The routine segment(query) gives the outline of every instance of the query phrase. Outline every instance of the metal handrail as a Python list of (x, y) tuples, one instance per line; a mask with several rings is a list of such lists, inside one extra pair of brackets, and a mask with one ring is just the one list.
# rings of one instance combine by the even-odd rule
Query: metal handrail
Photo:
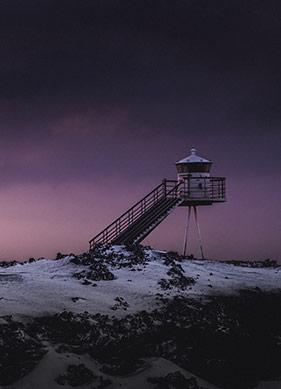
[[(92, 248), (94, 244), (98, 243), (101, 241), (104, 243), (112, 240), (123, 232), (133, 223), (149, 209), (160, 201), (168, 196), (170, 197), (174, 190), (175, 196), (177, 195), (175, 190), (181, 183), (177, 185), (177, 181), (168, 181), (168, 186), (166, 180), (163, 180), (162, 183), (144, 197), (112, 223), (92, 239), (90, 241), (90, 248)], [(170, 190), (170, 182), (173, 182), (173, 186)]]

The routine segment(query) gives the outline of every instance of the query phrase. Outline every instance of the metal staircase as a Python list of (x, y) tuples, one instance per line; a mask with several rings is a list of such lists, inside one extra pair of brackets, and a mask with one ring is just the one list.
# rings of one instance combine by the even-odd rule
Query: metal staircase
[(115, 244), (139, 243), (161, 223), (169, 214), (169, 213), (184, 201), (183, 199), (179, 197), (179, 187), (183, 184), (172, 180), (163, 180), (162, 183), (127, 211), (96, 236), (89, 241), (91, 250), (97, 243), (108, 244), (108, 243)]

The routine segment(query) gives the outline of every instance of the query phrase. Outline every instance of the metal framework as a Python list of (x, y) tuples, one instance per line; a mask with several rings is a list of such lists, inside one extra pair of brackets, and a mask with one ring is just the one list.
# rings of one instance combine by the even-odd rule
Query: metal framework
[[(196, 223), (198, 236), (199, 240), (201, 255), (202, 259), (206, 259), (204, 257), (203, 251), (203, 247), (200, 229), (198, 220), (197, 211), (197, 207), (195, 206), (193, 206), (195, 221)], [(183, 254), (184, 256), (186, 255), (187, 247), (187, 243), (189, 226), (191, 211), (192, 207), (190, 206), (188, 206), (188, 212), (186, 226), (185, 233), (183, 250)]]
[[(90, 249), (93, 249), (95, 245), (100, 243), (105, 244), (111, 243), (114, 244), (139, 243), (158, 225), (167, 217), (170, 212), (178, 206), (184, 206), (209, 205), (215, 202), (220, 202), (225, 201), (225, 178), (220, 177), (196, 178), (192, 177), (179, 182), (174, 180), (168, 180), (164, 179), (161, 184), (154, 189), (117, 219), (92, 239), (89, 241)], [(197, 219), (196, 209), (194, 208), (198, 229), (199, 225)], [(201, 230), (198, 230), (199, 235)]]

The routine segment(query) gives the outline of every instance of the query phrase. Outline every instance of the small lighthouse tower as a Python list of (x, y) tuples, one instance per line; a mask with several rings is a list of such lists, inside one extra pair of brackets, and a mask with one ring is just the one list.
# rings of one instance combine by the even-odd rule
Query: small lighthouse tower
[(197, 155), (196, 154), (196, 150), (197, 149), (193, 148), (191, 150), (191, 154), (187, 157), (177, 162), (176, 161), (176, 165), (178, 173), (178, 181), (182, 181), (185, 179), (189, 177), (208, 177), (210, 176), (210, 172), (212, 161), (206, 159)]
[(188, 206), (188, 211), (184, 243), (183, 254), (186, 254), (187, 241), (188, 231), (191, 211), (193, 207), (199, 240), (202, 258), (204, 258), (202, 242), (199, 224), (197, 214), (197, 206), (202, 205), (212, 205), (213, 203), (226, 201), (225, 194), (225, 178), (221, 177), (211, 177), (210, 172), (212, 161), (204, 158), (196, 154), (196, 149), (192, 147), (190, 155), (176, 162), (176, 166), (178, 174), (178, 182), (180, 184), (178, 196), (184, 201), (178, 206)]
[(221, 177), (211, 177), (210, 172), (212, 161), (196, 155), (196, 150), (192, 147), (190, 156), (176, 162), (178, 176), (178, 180), (169, 180), (165, 179), (156, 187), (102, 231), (89, 241), (91, 250), (98, 244), (138, 244), (148, 236), (173, 210), (179, 206), (187, 206), (188, 210), (183, 253), (186, 254), (187, 238), (191, 211), (193, 209), (196, 222), (199, 239), (202, 258), (204, 258), (200, 231), (197, 214), (197, 206), (206, 205), (212, 205), (213, 203), (226, 201), (225, 194), (225, 178)]

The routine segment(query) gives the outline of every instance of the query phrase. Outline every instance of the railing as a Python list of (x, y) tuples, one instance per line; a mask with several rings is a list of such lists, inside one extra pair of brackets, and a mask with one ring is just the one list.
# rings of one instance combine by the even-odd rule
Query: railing
[(211, 177), (210, 180), (211, 187), (210, 194), (213, 199), (224, 199), (225, 201), (226, 195), (225, 178), (223, 177)]
[(179, 196), (187, 200), (193, 200), (198, 199), (216, 201), (221, 201), (225, 200), (226, 193), (225, 186), (225, 177), (194, 177), (190, 178), (185, 178), (179, 192)]
[(161, 199), (170, 198), (177, 198), (178, 194), (178, 189), (180, 185), (177, 181), (167, 180), (163, 180), (162, 183), (127, 211), (91, 240), (89, 241), (91, 250), (96, 244), (101, 243), (105, 244), (110, 242), (118, 236), (123, 232), (140, 217), (148, 210), (158, 203)]

